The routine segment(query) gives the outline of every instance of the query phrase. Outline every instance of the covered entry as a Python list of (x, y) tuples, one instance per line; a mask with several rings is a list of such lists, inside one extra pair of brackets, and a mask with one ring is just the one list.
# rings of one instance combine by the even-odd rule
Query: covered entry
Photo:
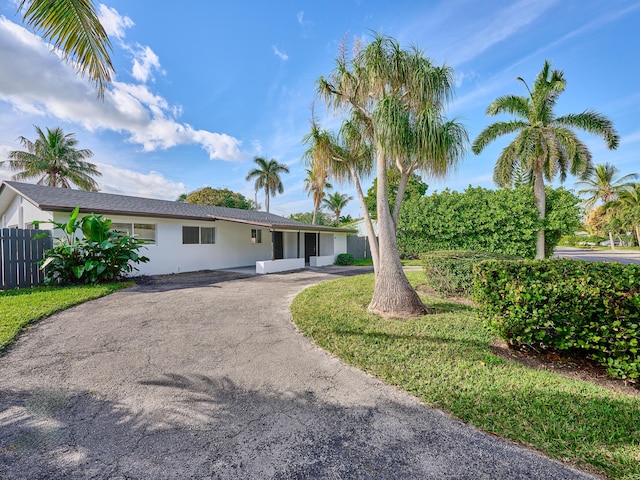
[(304, 242), (305, 262), (308, 263), (311, 256), (317, 256), (317, 250), (318, 236), (316, 233), (312, 233), (306, 232), (304, 235)]

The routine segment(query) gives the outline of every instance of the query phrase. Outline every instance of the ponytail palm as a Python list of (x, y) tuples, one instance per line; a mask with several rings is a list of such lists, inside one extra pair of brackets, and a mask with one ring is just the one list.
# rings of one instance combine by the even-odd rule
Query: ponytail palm
[[(517, 79), (525, 84), (529, 93), (529, 97), (510, 95), (497, 98), (487, 109), (487, 114), (493, 116), (506, 113), (515, 116), (512, 120), (492, 123), (478, 135), (471, 148), (478, 155), (490, 143), (501, 136), (517, 134), (516, 138), (503, 150), (496, 163), (494, 170), (494, 181), (500, 188), (513, 185), (515, 175), (523, 168), (530, 171), (533, 177), (534, 192), (540, 220), (544, 222), (546, 205), (544, 180), (551, 182), (558, 176), (562, 183), (569, 174), (583, 178), (592, 170), (592, 157), (588, 148), (578, 137), (574, 130), (582, 130), (603, 138), (608, 149), (616, 149), (620, 141), (611, 121), (603, 115), (592, 110), (587, 110), (581, 113), (556, 116), (554, 110), (558, 97), (567, 87), (562, 70), (551, 70), (550, 62), (546, 61), (531, 90), (522, 78)], [(536, 247), (536, 258), (545, 258), (544, 227), (538, 231)]]
[(20, 142), (27, 151), (10, 151), (8, 160), (0, 163), (7, 164), (12, 171), (21, 170), (11, 178), (15, 180), (28, 180), (39, 176), (38, 184), (56, 187), (70, 188), (73, 183), (80, 189), (90, 191), (98, 191), (98, 185), (92, 176), (101, 176), (95, 165), (84, 160), (93, 156), (93, 151), (86, 149), (76, 149), (78, 142), (74, 134), (65, 134), (61, 128), (47, 129), (46, 135), (39, 127), (35, 127), (39, 137), (33, 142), (24, 137), (19, 137)]

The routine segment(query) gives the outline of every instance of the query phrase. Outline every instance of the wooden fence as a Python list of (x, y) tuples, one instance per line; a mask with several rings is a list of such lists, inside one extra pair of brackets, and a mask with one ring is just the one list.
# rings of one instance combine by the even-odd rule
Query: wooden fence
[(51, 237), (36, 239), (32, 238), (45, 231), (39, 230), (13, 229), (0, 229), (0, 274), (1, 286), (3, 290), (14, 288), (25, 288), (39, 285), (44, 277), (37, 262), (43, 259), (45, 250), (52, 248), (53, 241)]

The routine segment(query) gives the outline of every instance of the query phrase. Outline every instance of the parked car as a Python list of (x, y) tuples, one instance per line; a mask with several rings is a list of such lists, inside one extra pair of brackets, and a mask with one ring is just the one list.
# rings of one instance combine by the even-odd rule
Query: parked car
[[(614, 240), (614, 244), (613, 242), (614, 247), (617, 246), (624, 246), (625, 244), (626, 243), (619, 241), (621, 240)], [(605, 240), (607, 241), (600, 242), (599, 245), (602, 246), (610, 246), (610, 240)]]

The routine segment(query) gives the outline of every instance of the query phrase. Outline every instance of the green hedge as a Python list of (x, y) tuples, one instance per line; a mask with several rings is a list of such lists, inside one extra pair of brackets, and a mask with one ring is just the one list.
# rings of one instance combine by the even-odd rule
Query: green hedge
[(640, 265), (624, 265), (617, 263), (591, 263), (572, 260), (527, 260), (518, 262), (486, 261), (475, 266), (474, 299), (478, 305), (478, 312), (486, 327), (513, 345), (529, 345), (541, 348), (553, 348), (563, 351), (582, 351), (605, 367), (610, 375), (620, 378), (638, 379), (640, 375), (640, 358), (638, 354), (638, 343), (640, 339)]
[(437, 250), (423, 253), (420, 257), (426, 277), (428, 286), (443, 296), (470, 296), (473, 288), (473, 266), (482, 261), (490, 259), (518, 259), (514, 257), (496, 253), (467, 250)]
[(346, 253), (342, 253), (344, 254), (338, 254), (335, 261), (335, 265), (354, 265), (355, 261), (354, 255)]

